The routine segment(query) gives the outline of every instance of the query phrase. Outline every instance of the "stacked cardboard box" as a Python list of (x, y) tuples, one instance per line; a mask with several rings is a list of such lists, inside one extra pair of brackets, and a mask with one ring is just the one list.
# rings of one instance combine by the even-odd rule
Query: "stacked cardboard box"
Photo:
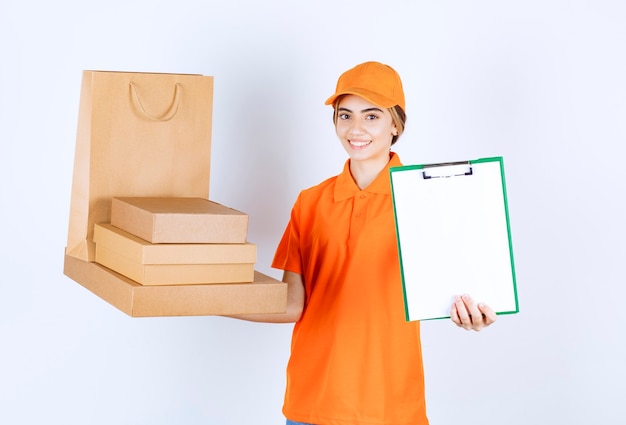
[(203, 198), (126, 197), (112, 199), (111, 214), (111, 223), (95, 224), (94, 241), (96, 245), (95, 261), (100, 264), (143, 285), (177, 285), (254, 282), (256, 255), (256, 245), (247, 242), (248, 216), (241, 212)]

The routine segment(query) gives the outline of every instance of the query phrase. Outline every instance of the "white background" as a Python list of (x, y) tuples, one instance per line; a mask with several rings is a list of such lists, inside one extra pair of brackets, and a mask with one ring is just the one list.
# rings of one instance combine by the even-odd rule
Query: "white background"
[(291, 326), (247, 323), (218, 317), (131, 319), (61, 274), (66, 239), (81, 73), (83, 69), (193, 73), (215, 75), (211, 199), (251, 214), (249, 239), (259, 246), (258, 269), (277, 278), (281, 274), (268, 266), (298, 191), (339, 172), (346, 157), (334, 135), (330, 108), (323, 105), (341, 72), (364, 60), (378, 60), (393, 65), (404, 78), (409, 126), (396, 148), (405, 164), (461, 160), (500, 155), (504, 156), (521, 313), (501, 318), (492, 328), (478, 334), (465, 332), (446, 321), (424, 323), (422, 334), (427, 382), (427, 400), (431, 424), (624, 424), (623, 401), (626, 393), (624, 309), (625, 219), (626, 67), (626, 3), (619, 0), (433, 1), (249, 1), (137, 0), (82, 1), (4, 0), (0, 10), (0, 191), (1, 195), (0, 224), (0, 424), (279, 424)]

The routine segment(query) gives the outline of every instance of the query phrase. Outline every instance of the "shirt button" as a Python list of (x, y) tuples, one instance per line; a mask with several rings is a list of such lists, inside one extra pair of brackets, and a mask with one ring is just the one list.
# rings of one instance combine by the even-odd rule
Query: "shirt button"
[(355, 218), (357, 218), (361, 216), (361, 213), (356, 213), (355, 216)]
[(365, 199), (366, 197), (366, 195), (365, 194), (361, 194), (360, 197), (361, 199)]

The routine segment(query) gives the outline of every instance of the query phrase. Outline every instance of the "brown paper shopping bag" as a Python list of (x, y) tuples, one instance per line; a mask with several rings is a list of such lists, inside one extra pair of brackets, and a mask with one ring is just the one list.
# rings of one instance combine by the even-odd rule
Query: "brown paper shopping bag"
[(94, 261), (95, 250), (93, 240), (94, 223), (109, 222), (111, 199), (116, 196), (202, 197), (208, 199), (209, 193), (210, 158), (212, 119), (213, 77), (196, 75), (84, 71), (82, 79), (66, 254), (84, 261)]

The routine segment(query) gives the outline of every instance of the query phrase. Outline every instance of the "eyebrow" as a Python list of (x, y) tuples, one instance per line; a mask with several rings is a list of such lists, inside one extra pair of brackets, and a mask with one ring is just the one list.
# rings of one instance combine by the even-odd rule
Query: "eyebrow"
[[(381, 112), (382, 114), (383, 110), (382, 109), (375, 107), (371, 107), (373, 108), (368, 108), (361, 110), (361, 113), (365, 113), (375, 111)], [(338, 111), (343, 111), (352, 113), (353, 111), (349, 109), (344, 107), (340, 107), (339, 109), (338, 107)]]

